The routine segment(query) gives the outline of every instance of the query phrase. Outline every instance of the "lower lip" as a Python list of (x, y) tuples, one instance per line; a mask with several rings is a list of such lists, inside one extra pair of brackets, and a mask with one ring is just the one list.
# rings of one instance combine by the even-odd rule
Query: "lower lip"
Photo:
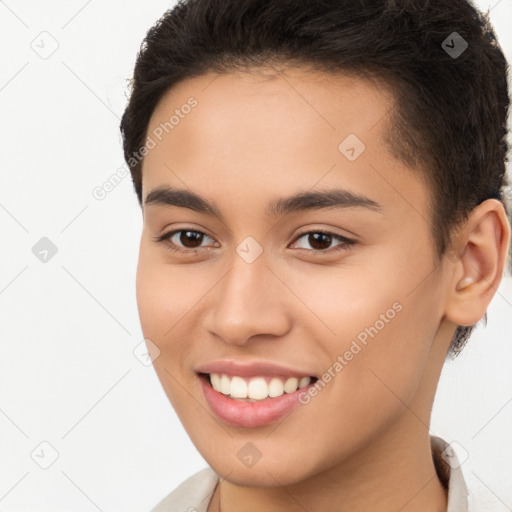
[(300, 404), (298, 398), (300, 393), (307, 391), (308, 388), (314, 384), (312, 383), (292, 393), (285, 393), (279, 397), (269, 398), (256, 402), (247, 402), (233, 399), (213, 389), (207, 376), (200, 375), (200, 381), (204, 395), (211, 408), (220, 419), (232, 425), (241, 427), (252, 428), (267, 425), (282, 418), (292, 411), (293, 408)]

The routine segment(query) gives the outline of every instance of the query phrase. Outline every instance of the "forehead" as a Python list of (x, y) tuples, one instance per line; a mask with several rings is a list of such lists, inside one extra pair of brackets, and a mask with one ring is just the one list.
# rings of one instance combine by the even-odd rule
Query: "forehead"
[(148, 133), (169, 121), (173, 113), (180, 114), (180, 110), (189, 110), (186, 104), (193, 97), (198, 103), (189, 113), (182, 113), (178, 121), (175, 114), (169, 134), (176, 145), (185, 138), (188, 144), (202, 149), (214, 141), (218, 152), (224, 148), (232, 153), (237, 146), (244, 152), (258, 151), (264, 145), (267, 152), (285, 144), (298, 146), (307, 140), (313, 142), (318, 149), (332, 150), (332, 142), (352, 132), (367, 143), (381, 143), (379, 139), (382, 127), (386, 125), (386, 117), (393, 105), (393, 99), (384, 84), (343, 75), (327, 74), (300, 68), (283, 68), (278, 71), (257, 68), (251, 72), (240, 72), (221, 75), (212, 72), (180, 82), (165, 94), (154, 111), (149, 123)]
[(288, 194), (293, 188), (310, 189), (321, 181), (321, 185), (342, 185), (351, 190), (366, 191), (378, 188), (392, 202), (398, 192), (386, 182), (386, 177), (392, 169), (401, 186), (418, 203), (424, 202), (424, 188), (418, 179), (388, 152), (383, 136), (389, 128), (389, 114), (393, 106), (393, 98), (387, 87), (376, 82), (350, 76), (327, 74), (294, 68), (280, 68), (279, 72), (258, 69), (256, 73), (241, 72), (224, 74), (210, 73), (182, 81), (164, 95), (151, 117), (147, 133), (156, 143), (143, 160), (143, 198), (153, 188), (162, 184), (169, 184), (205, 193), (223, 191), (227, 197), (258, 196), (258, 192), (280, 196)]

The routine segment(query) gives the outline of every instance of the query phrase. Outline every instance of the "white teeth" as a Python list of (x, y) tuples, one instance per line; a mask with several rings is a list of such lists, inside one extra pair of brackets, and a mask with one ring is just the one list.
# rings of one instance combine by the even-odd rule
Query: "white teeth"
[(235, 376), (231, 380), (230, 391), (230, 395), (234, 398), (247, 398), (247, 384), (243, 378)]
[[(230, 379), (226, 375), (222, 375), (220, 379), (220, 385), (218, 389), (214, 388), (215, 389), (220, 392), (226, 395), (229, 395), (231, 391)], [(213, 381), (212, 384), (213, 386)]]
[(300, 389), (308, 385), (311, 381), (312, 380), (308, 377), (302, 377), (299, 381), (298, 385), (299, 389)]
[(247, 392), (248, 397), (256, 400), (260, 400), (264, 399), (268, 397), (268, 386), (263, 378), (252, 378), (249, 382)]
[(277, 397), (287, 393), (291, 393), (310, 384), (312, 378), (308, 377), (296, 378), (298, 377), (290, 377), (285, 381), (278, 377), (271, 378), (269, 382), (263, 377), (254, 377), (246, 379), (238, 376), (230, 377), (225, 374), (210, 373), (210, 382), (215, 390), (225, 395), (229, 395), (233, 398), (253, 400), (263, 400), (269, 397)]
[(277, 378), (272, 378), (268, 386), (268, 396), (273, 397), (275, 397), (280, 396), (284, 394), (284, 385), (281, 379)]
[(284, 391), (287, 393), (292, 393), (296, 391), (298, 386), (298, 378), (292, 377), (287, 379), (284, 386)]
[(217, 374), (211, 374), (210, 377), (213, 389), (220, 390), (221, 388), (221, 379), (219, 375)]

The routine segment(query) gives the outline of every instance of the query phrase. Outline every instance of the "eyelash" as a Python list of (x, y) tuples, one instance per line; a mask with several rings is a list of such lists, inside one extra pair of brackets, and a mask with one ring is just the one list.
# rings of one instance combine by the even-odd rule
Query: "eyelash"
[[(349, 250), (356, 242), (353, 240), (338, 234), (324, 230), (319, 229), (301, 233), (295, 238), (294, 243), (306, 235), (315, 234), (320, 234), (327, 235), (343, 243), (333, 248), (323, 249), (306, 249), (300, 248), (300, 250), (316, 253), (317, 254), (335, 252), (341, 250)], [(200, 248), (192, 248), (184, 249), (180, 248), (170, 240), (176, 233), (189, 232), (196, 233), (211, 238), (205, 233), (199, 230), (183, 229), (177, 229), (156, 237), (153, 237), (156, 242), (170, 241), (166, 248), (174, 252), (195, 254), (202, 249)]]

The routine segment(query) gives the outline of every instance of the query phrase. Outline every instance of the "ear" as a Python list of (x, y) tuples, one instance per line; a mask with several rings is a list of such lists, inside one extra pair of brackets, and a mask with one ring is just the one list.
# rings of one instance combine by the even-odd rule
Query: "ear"
[(453, 261), (453, 272), (446, 305), (445, 316), (457, 325), (468, 326), (477, 323), (484, 315), (492, 298), (496, 292), (504, 273), (510, 239), (510, 227), (503, 204), (495, 199), (487, 199), (474, 209), (462, 229), (457, 233), (453, 246), (458, 255), (449, 259)]

